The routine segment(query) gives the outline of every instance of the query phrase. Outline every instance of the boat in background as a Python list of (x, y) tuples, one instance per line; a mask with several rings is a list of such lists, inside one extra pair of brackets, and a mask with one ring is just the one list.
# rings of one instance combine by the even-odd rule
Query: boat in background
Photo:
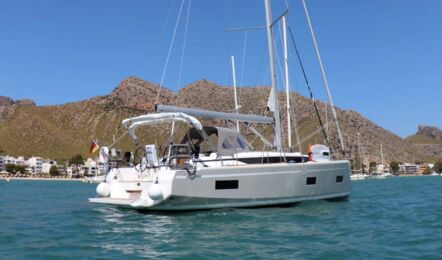
[(358, 153), (360, 164), (360, 169), (354, 171), (359, 173), (353, 173), (350, 175), (350, 179), (353, 181), (365, 180), (369, 178), (370, 176), (364, 173), (363, 160), (365, 160), (366, 159), (365, 154), (363, 151), (361, 142), (360, 138), (360, 134), (358, 130), (357, 135), (357, 139)]
[(384, 179), (388, 177), (392, 177), (393, 175), (389, 172), (385, 172), (383, 152), (383, 147), (381, 142), (380, 146), (381, 160), (381, 164), (377, 166), (377, 172), (371, 174), (370, 177), (370, 178), (375, 179)]
[(105, 175), (96, 175), (98, 176), (88, 177), (84, 177), (84, 182), (94, 184), (98, 184), (104, 181), (105, 179)]
[(350, 180), (354, 181), (365, 180), (369, 178), (370, 177), (366, 174), (361, 173), (357, 173), (355, 174), (351, 174), (350, 176)]

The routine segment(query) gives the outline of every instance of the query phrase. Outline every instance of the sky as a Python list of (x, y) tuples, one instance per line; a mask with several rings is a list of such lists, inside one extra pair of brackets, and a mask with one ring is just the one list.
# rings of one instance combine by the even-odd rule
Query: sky
[[(38, 105), (53, 105), (82, 100), (95, 96), (109, 94), (125, 77), (134, 76), (157, 83), (163, 82), (164, 87), (175, 90), (202, 78), (224, 85), (232, 85), (230, 55), (235, 56), (238, 85), (244, 86), (269, 85), (267, 44), (265, 30), (260, 29), (245, 31), (226, 32), (225, 28), (263, 26), (265, 22), (264, 0), (192, 0), (189, 7), (189, 0), (134, 0), (128, 1), (118, 0), (39, 0), (1, 0), (0, 5), (0, 94), (14, 99), (27, 98), (35, 100)], [(419, 124), (442, 127), (441, 99), (442, 95), (442, 0), (332, 0), (306, 0), (309, 9), (335, 105), (341, 108), (355, 110), (384, 128), (402, 137), (415, 133)], [(293, 32), (316, 99), (325, 100), (326, 96), (319, 68), (300, 0), (287, 0), (289, 9), (288, 21)], [(304, 95), (308, 94), (292, 44), (288, 44), (291, 89)], [(281, 30), (278, 23), (274, 28), (278, 75), (281, 75)], [(287, 7), (285, 0), (272, 0), (272, 17), (277, 18)], [(178, 24), (167, 67), (165, 66), (178, 16)], [(284, 87), (279, 79), (279, 88)], [(187, 35), (185, 34), (188, 16)]]

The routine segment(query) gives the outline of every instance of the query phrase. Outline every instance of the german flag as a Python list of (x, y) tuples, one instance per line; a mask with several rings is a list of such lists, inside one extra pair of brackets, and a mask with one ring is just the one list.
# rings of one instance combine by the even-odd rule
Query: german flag
[(91, 144), (90, 151), (89, 149), (89, 154), (91, 155), (97, 151), (97, 149), (98, 151), (100, 147), (99, 146), (95, 140), (93, 140)]

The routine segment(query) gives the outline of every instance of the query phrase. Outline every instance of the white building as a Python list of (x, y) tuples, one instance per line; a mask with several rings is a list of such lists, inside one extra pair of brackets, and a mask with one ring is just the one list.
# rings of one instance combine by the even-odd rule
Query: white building
[(77, 166), (76, 164), (72, 164), (66, 168), (66, 171), (67, 177), (72, 178), (77, 178), (82, 176), (81, 167), (82, 166)]
[(82, 165), (82, 170), (83, 176), (97, 176), (99, 172), (98, 169), (97, 162), (91, 158), (88, 158), (85, 162), (83, 167)]
[(9, 164), (16, 164), (16, 158), (11, 156), (5, 156), (4, 159), (4, 165)]
[(418, 172), (419, 166), (415, 164), (403, 163), (405, 164), (399, 164), (399, 172), (401, 172), (407, 174), (416, 174)]
[(15, 163), (16, 165), (20, 165), (22, 166), (26, 165), (26, 161), (23, 156), (20, 156), (15, 159)]
[(42, 158), (38, 157), (32, 157), (27, 160), (28, 168), (28, 172), (32, 173), (33, 174), (41, 174), (43, 169), (42, 168), (43, 162)]
[(100, 162), (97, 163), (98, 171), (98, 175), (104, 175), (105, 173), (105, 164)]
[(11, 164), (15, 165), (24, 166), (26, 165), (26, 161), (25, 161), (23, 156), (20, 156), (16, 158), (12, 156), (8, 156), (0, 156), (0, 172), (5, 172), (6, 170), (6, 166), (7, 164)]
[(0, 172), (1, 172), (5, 171), (4, 158), (4, 156), (0, 156)]
[(48, 173), (46, 174), (50, 173), (50, 169), (53, 165), (57, 166), (57, 162), (54, 160), (46, 159), (48, 160), (44, 160), (42, 164), (42, 173)]

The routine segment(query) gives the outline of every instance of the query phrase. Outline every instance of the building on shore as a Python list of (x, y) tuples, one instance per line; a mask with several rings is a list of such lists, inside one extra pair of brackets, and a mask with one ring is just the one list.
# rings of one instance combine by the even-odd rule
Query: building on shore
[(24, 166), (26, 166), (26, 161), (23, 156), (20, 156), (16, 158), (15, 161), (15, 165)]
[(403, 163), (404, 164), (399, 164), (399, 172), (405, 174), (417, 174), (418, 172), (419, 166), (417, 164)]
[(27, 171), (32, 174), (41, 174), (43, 169), (43, 159), (39, 157), (32, 157), (27, 160), (27, 164), (28, 166)]
[(83, 166), (82, 165), (83, 176), (95, 176), (99, 175), (99, 168), (97, 162), (91, 158), (88, 158), (85, 162)]
[(16, 164), (16, 158), (12, 156), (8, 156), (8, 155), (4, 157), (4, 165), (9, 164)]
[(5, 171), (4, 156), (0, 156), (0, 172), (4, 172)]
[(19, 165), (24, 165), (24, 161), (23, 157), (20, 157), (16, 158), (12, 156), (7, 155), (5, 156), (0, 156), (0, 172), (5, 172), (6, 170), (6, 165), (11, 164), (15, 164), (16, 166), (18, 161), (21, 164), (17, 164)]
[(48, 160), (43, 160), (42, 167), (42, 173), (49, 174), (50, 172), (50, 170), (53, 165), (57, 166), (57, 162), (54, 160), (46, 159)]

